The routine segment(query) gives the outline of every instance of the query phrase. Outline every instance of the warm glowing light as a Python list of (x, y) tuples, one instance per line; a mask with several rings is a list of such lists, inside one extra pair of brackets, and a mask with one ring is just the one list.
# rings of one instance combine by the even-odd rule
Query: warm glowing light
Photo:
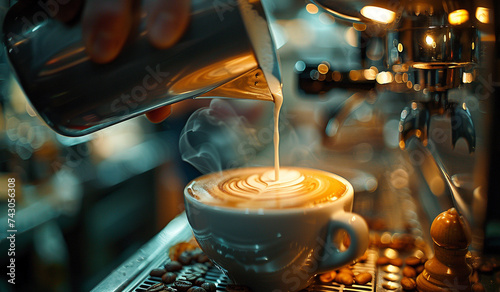
[(390, 10), (384, 8), (373, 6), (364, 6), (360, 11), (363, 16), (372, 20), (378, 22), (386, 24), (390, 23), (394, 21), (396, 16), (396, 13)]
[(392, 82), (393, 80), (393, 76), (391, 72), (379, 72), (381, 73), (377, 74), (376, 81), (380, 84), (387, 84)]
[(408, 89), (410, 89), (414, 86), (413, 85), (411, 81), (407, 81), (407, 83), (406, 84)]
[(356, 30), (352, 27), (345, 31), (345, 39), (347, 43), (353, 47), (357, 47), (358, 45), (358, 34)]
[(483, 7), (477, 7), (475, 15), (477, 20), (481, 22), (486, 24), (490, 22), (490, 9)]
[(398, 83), (402, 83), (402, 74), (400, 73), (396, 73), (394, 77), (396, 82)]
[(359, 71), (355, 70), (351, 70), (349, 73), (349, 78), (353, 81), (358, 81), (360, 79), (361, 75)]
[(459, 9), (452, 12), (448, 15), (448, 19), (450, 24), (453, 25), (459, 25), (464, 23), (468, 21), (469, 19), (469, 14), (467, 10), (463, 9)]
[(355, 28), (358, 31), (365, 31), (367, 27), (365, 24), (359, 23), (353, 23), (354, 30)]
[(462, 104), (462, 108), (463, 110), (467, 110), (467, 106), (465, 102), (463, 103)]
[(419, 105), (415, 102), (412, 102), (411, 104), (411, 108), (414, 110), (416, 110), (418, 106)]
[(471, 83), (473, 81), (473, 77), (472, 73), (470, 73), (464, 72), (462, 78), (462, 82), (465, 83)]
[(310, 14), (314, 14), (318, 13), (319, 9), (318, 8), (315, 4), (310, 3), (306, 5), (306, 9)]
[(475, 48), (475, 42), (472, 42), (471, 47), (473, 51)]
[(366, 78), (364, 79), (371, 80), (375, 80), (377, 73), (377, 71), (371, 68), (369, 69), (364, 70), (363, 75)]
[(402, 52), (403, 50), (403, 45), (400, 43), (399, 43), (397, 48), (398, 50), (398, 52)]
[(342, 80), (342, 74), (340, 72), (336, 71), (335, 70), (332, 74), (332, 79), (336, 82), (338, 82)]
[(319, 64), (317, 70), (318, 68), (319, 73), (324, 74), (326, 74), (329, 70), (329, 66), (323, 63), (321, 64)]
[(425, 40), (428, 45), (432, 45), (434, 43), (434, 39), (429, 35), (427, 35)]
[[(385, 256), (390, 259), (394, 259), (398, 257), (399, 254), (398, 251), (395, 250), (390, 248), (387, 248), (384, 252), (384, 256)], [(392, 242), (392, 237), (391, 240)]]

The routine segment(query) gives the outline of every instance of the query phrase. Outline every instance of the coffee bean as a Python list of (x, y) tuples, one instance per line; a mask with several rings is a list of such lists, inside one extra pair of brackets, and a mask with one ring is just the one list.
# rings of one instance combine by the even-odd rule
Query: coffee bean
[(152, 277), (163, 277), (161, 276), (167, 272), (165, 268), (156, 268), (158, 269), (154, 269), (150, 271), (149, 275)]
[(188, 251), (184, 251), (186, 252), (181, 253), (179, 257), (178, 258), (178, 262), (179, 262), (183, 265), (189, 265), (192, 259), (192, 256), (190, 252)]
[(372, 279), (372, 275), (370, 273), (364, 272), (363, 273), (359, 273), (359, 274), (355, 276), (355, 280), (357, 284), (363, 285), (371, 281)]
[(171, 272), (173, 272), (178, 271), (182, 269), (182, 264), (177, 261), (171, 261), (167, 263), (166, 262), (165, 267), (166, 271)]
[(194, 281), (202, 276), (202, 274), (200, 273), (187, 273), (183, 275), (182, 275), (186, 281), (194, 282)]
[(482, 292), (486, 291), (484, 287), (481, 283), (477, 282), (472, 285), (472, 292)]
[(194, 286), (190, 288), (186, 291), (189, 292), (206, 292), (206, 290), (205, 289), (201, 287)]
[(226, 291), (229, 292), (251, 292), (251, 291), (248, 287), (240, 285), (232, 284), (230, 284), (226, 286)]
[(416, 270), (413, 267), (409, 266), (405, 266), (403, 269), (402, 274), (403, 272), (403, 276), (410, 278), (416, 278), (417, 274)]
[(206, 282), (201, 285), (202, 289), (203, 288), (208, 292), (215, 292), (216, 290), (216, 285), (214, 283), (208, 282)]
[(163, 282), (167, 284), (173, 283), (177, 278), (177, 275), (175, 273), (171, 272), (167, 272), (161, 277)]
[(403, 265), (403, 260), (400, 258), (394, 258), (396, 259), (391, 259), (390, 258), (389, 263), (392, 265), (400, 267)]
[(346, 273), (352, 276), (354, 276), (354, 274), (352, 270), (348, 268), (340, 268), (338, 271), (338, 273)]
[(205, 265), (201, 263), (197, 263), (192, 266), (193, 271), (194, 271), (198, 272), (203, 273), (207, 272), (209, 268)]
[(405, 277), (401, 280), (401, 284), (404, 290), (414, 290), (416, 287), (416, 283), (414, 279), (406, 277)]
[(406, 265), (411, 266), (418, 266), (421, 262), (421, 261), (418, 257), (412, 256), (408, 257), (405, 260)]
[(191, 282), (183, 280), (176, 280), (173, 284), (175, 288), (176, 288), (180, 291), (186, 291), (191, 287), (194, 285)]
[(341, 283), (345, 285), (351, 285), (354, 283), (354, 279), (353, 276), (347, 273), (338, 273), (335, 279), (336, 282)]
[(171, 287), (166, 287), (165, 289), (160, 292), (177, 292), (179, 291), (175, 288)]
[(149, 287), (146, 291), (151, 292), (156, 292), (163, 291), (165, 289), (165, 285), (162, 283), (159, 283), (155, 284)]
[(386, 257), (379, 257), (376, 262), (376, 265), (380, 266), (389, 264), (390, 259)]
[(207, 255), (203, 253), (199, 255), (197, 259), (197, 262), (200, 263), (204, 263), (209, 262), (209, 259)]
[(203, 278), (199, 277), (192, 283), (196, 286), (200, 286), (207, 281)]
[(335, 271), (332, 271), (324, 273), (319, 276), (319, 280), (323, 283), (331, 283), (335, 278), (337, 274)]

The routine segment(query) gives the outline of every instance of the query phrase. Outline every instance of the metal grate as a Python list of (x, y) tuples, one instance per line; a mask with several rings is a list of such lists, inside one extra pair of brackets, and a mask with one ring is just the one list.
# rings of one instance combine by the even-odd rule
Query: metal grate
[[(366, 272), (372, 274), (372, 281), (364, 285), (353, 284), (348, 286), (334, 282), (328, 283), (322, 283), (317, 279), (307, 288), (300, 292), (327, 292), (331, 291), (362, 292), (375, 292), (376, 266), (376, 261), (378, 257), (378, 251), (370, 248), (367, 252), (368, 258), (366, 262), (353, 265), (353, 273)], [(203, 277), (208, 281), (214, 283), (217, 287), (216, 291), (221, 292), (226, 291), (225, 288), (229, 283), (229, 279), (216, 268), (212, 266)], [(141, 282), (137, 286), (133, 291), (136, 292), (145, 292), (151, 286), (161, 282), (161, 278), (149, 276)], [(190, 266), (185, 266), (181, 271), (176, 274), (181, 275), (190, 269)], [(167, 259), (163, 262), (166, 263)]]

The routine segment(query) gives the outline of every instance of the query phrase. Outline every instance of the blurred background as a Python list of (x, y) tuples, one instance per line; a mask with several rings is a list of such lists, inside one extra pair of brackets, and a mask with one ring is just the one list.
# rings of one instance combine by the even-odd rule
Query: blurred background
[[(89, 291), (183, 211), (182, 189), (192, 179), (200, 175), (199, 171), (181, 159), (179, 140), (183, 127), (193, 112), (210, 104), (210, 100), (200, 99), (185, 101), (174, 105), (172, 115), (161, 124), (152, 124), (141, 116), (87, 136), (75, 138), (60, 136), (48, 128), (31, 108), (8, 66), (4, 49), (0, 51), (0, 238), (5, 239), (7, 227), (7, 178), (16, 178), (16, 290), (21, 291)], [(414, 99), (415, 95), (406, 91), (388, 90), (382, 86), (405, 87), (416, 94), (419, 90), (406, 73), (386, 72), (384, 40), (364, 25), (342, 23), (317, 6), (305, 0), (263, 1), (270, 14), (270, 25), (281, 61), (284, 90), (284, 105), (280, 119), (282, 164), (320, 168), (343, 175), (354, 184), (356, 192), (355, 211), (365, 216), (373, 229), (412, 233), (418, 240), (428, 241), (427, 227), (431, 218), (453, 205), (446, 182), (436, 165), (429, 161), (427, 151), (420, 144), (408, 145), (410, 150), (400, 150), (398, 126), (402, 109)], [(241, 165), (272, 165), (272, 102), (227, 100), (237, 115), (245, 119), (246, 135), (230, 135), (226, 129), (214, 133), (209, 140), (234, 147), (223, 159), (223, 168)], [(430, 131), (431, 149), (449, 160), (448, 169), (472, 206), (473, 180), (471, 170), (477, 162), (465, 141), (461, 140), (453, 147), (449, 120), (438, 117), (433, 120), (434, 131)], [(467, 103), (474, 119), (484, 114), (482, 98), (474, 88), (449, 92), (451, 97)], [(4, 268), (8, 263), (7, 250), (10, 242), (0, 240), (0, 260)], [(3, 272), (0, 276), (0, 291), (14, 291)], [(0, 20), (10, 6), (9, 1), (0, 1)], [(477, 145), (481, 145), (482, 133), (478, 130)]]

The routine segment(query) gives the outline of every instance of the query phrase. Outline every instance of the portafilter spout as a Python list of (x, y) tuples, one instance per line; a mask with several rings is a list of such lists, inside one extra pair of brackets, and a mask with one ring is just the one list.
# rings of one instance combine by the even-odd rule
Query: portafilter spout
[(449, 102), (446, 91), (442, 92), (437, 92), (433, 93), (433, 98), (429, 101), (413, 101), (410, 106), (403, 109), (400, 119), (399, 128), (400, 148), (405, 149), (409, 139), (413, 137), (418, 138), (425, 147), (428, 141), (430, 125), (432, 116), (446, 116), (450, 118), (452, 134), (452, 144), (454, 148), (459, 138), (464, 138), (468, 145), (470, 154), (475, 151), (476, 141), (476, 133), (471, 115), (465, 103)]

